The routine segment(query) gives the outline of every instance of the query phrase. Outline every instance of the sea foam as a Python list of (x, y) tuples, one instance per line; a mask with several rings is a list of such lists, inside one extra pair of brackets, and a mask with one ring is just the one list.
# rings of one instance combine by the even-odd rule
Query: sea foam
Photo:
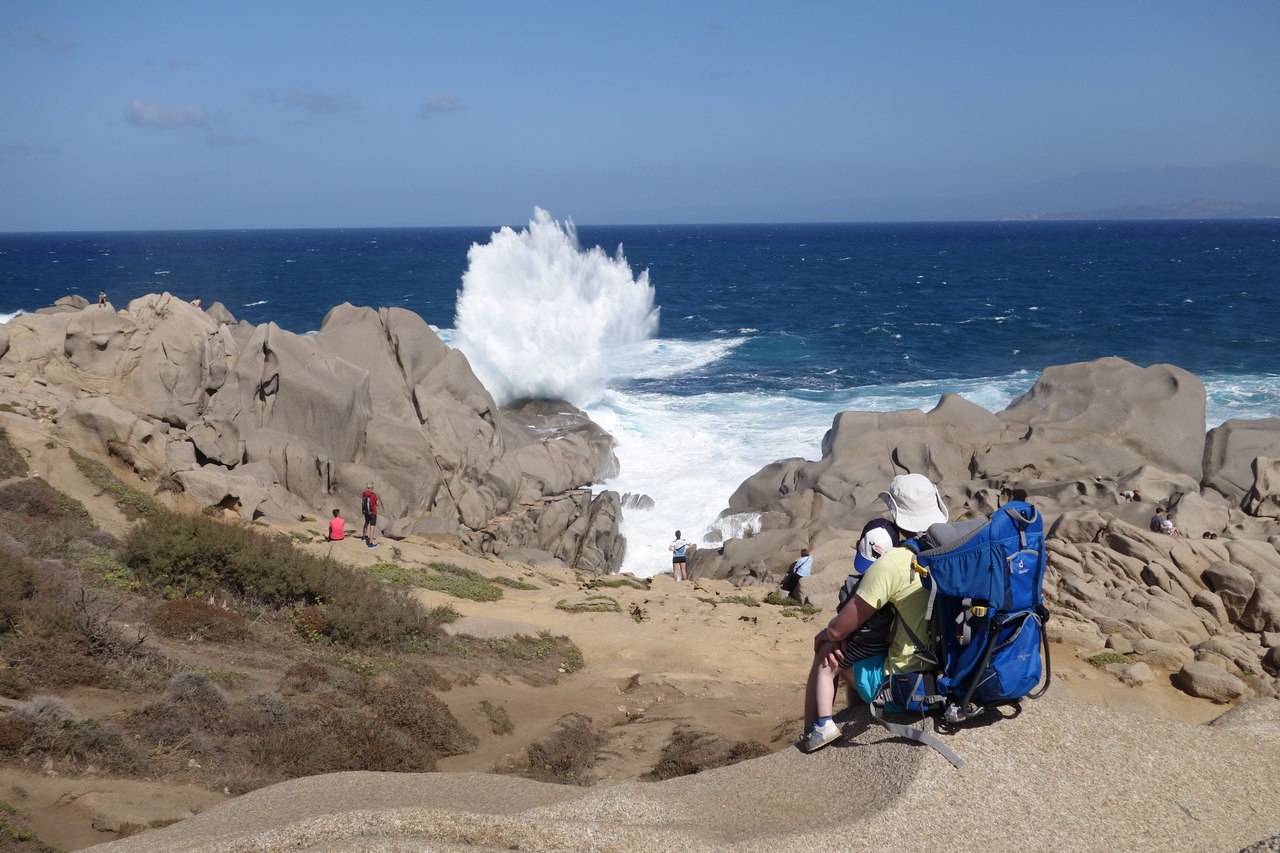
[(456, 303), (456, 344), (467, 356), (474, 371), (500, 404), (524, 397), (563, 399), (581, 407), (599, 400), (612, 377), (630, 372), (646, 355), (645, 343), (657, 332), (659, 317), (647, 271), (634, 275), (620, 247), (612, 258), (598, 247), (582, 250), (572, 221), (557, 222), (545, 211), (537, 207), (527, 228), (518, 232), (505, 226), (485, 244), (473, 244), (468, 252), (468, 265)]

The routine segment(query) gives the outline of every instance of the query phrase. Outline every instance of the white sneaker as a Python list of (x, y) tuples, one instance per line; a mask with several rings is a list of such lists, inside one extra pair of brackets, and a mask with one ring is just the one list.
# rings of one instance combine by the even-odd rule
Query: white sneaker
[(834, 722), (829, 720), (822, 726), (815, 724), (803, 741), (800, 747), (806, 752), (812, 752), (823, 747), (842, 736), (842, 730)]

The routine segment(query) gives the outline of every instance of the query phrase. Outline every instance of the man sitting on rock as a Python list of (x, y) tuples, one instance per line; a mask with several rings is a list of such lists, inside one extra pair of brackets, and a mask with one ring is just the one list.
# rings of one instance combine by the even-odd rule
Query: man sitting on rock
[[(847, 605), (814, 637), (814, 658), (806, 687), (805, 708), (805, 734), (800, 748), (809, 753), (837, 739), (842, 732), (832, 719), (836, 676), (853, 683), (847, 640), (890, 604), (898, 615), (884, 660), (884, 674), (925, 671), (930, 665), (918, 657), (911, 636), (928, 637), (926, 616), (929, 594), (912, 568), (914, 553), (906, 547), (891, 547), (868, 567)], [(879, 496), (888, 506), (899, 541), (916, 538), (934, 524), (947, 522), (949, 513), (935, 486), (922, 474), (908, 474), (895, 477), (888, 491)]]
[(1154, 532), (1164, 532), (1163, 528), (1165, 520), (1165, 511), (1164, 507), (1158, 505), (1155, 509), (1154, 514), (1150, 521), (1149, 526), (1150, 530)]

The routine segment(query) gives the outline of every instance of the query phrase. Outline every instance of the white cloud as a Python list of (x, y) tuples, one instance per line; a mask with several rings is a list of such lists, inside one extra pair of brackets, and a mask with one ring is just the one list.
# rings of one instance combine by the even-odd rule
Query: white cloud
[(421, 116), (428, 117), (435, 115), (461, 112), (465, 110), (464, 104), (452, 95), (441, 93), (437, 93), (426, 98), (420, 105), (419, 111)]
[(202, 108), (191, 106), (181, 106), (154, 104), (146, 104), (137, 100), (130, 102), (126, 112), (126, 119), (134, 126), (163, 130), (187, 127), (204, 127), (207, 123), (206, 114)]

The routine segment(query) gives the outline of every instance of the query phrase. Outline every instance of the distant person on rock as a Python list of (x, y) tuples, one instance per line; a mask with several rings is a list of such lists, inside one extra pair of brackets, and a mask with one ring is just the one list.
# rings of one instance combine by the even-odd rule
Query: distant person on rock
[(675, 530), (675, 540), (669, 545), (669, 549), (672, 553), (672, 569), (673, 579), (677, 582), (688, 579), (686, 568), (688, 543), (682, 538), (680, 530)]
[(811, 576), (813, 561), (807, 548), (801, 550), (801, 556), (792, 563), (782, 581), (781, 588), (795, 601), (802, 603), (803, 599), (800, 584), (801, 579)]
[(1149, 523), (1150, 531), (1164, 533), (1165, 511), (1164, 507), (1158, 505), (1155, 509), (1154, 514)]
[(1139, 489), (1134, 489), (1132, 490), (1125, 490), (1120, 493), (1120, 497), (1124, 500), (1128, 502), (1141, 501), (1141, 493)]
[(332, 512), (332, 517), (329, 522), (329, 527), (327, 540), (333, 542), (345, 539), (345, 520), (340, 516), (340, 512), (338, 508), (334, 508)]
[(105, 291), (100, 291), (97, 304), (100, 306), (106, 306), (107, 302)]
[(1167, 535), (1177, 538), (1181, 538), (1183, 534), (1181, 530), (1177, 526), (1175, 520), (1175, 514), (1171, 511), (1166, 513), (1165, 517), (1161, 524), (1161, 532)]
[[(928, 638), (926, 615), (930, 595), (912, 568), (914, 552), (898, 543), (923, 535), (932, 524), (945, 523), (950, 515), (936, 487), (922, 474), (910, 474), (895, 476), (888, 491), (880, 494), (892, 517), (892, 532), (868, 526), (859, 543), (859, 555), (870, 562), (846, 602), (824, 629), (813, 638), (814, 657), (805, 692), (805, 731), (799, 747), (809, 753), (839, 738), (842, 732), (832, 719), (836, 676), (855, 686), (861, 676), (852, 669), (859, 663), (877, 688), (887, 674), (926, 671), (931, 664), (919, 657), (912, 636)], [(878, 620), (882, 632), (877, 636), (860, 633), (862, 628)]]
[(374, 539), (376, 528), (379, 497), (374, 490), (374, 484), (369, 481), (361, 497), (364, 522), (362, 537), (370, 549), (378, 547)]

